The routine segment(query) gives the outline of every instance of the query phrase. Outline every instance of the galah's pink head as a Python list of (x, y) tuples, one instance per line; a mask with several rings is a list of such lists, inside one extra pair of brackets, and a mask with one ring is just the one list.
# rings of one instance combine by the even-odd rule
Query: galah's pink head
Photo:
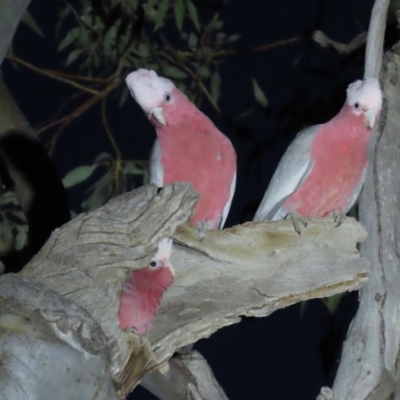
[(144, 334), (150, 327), (154, 318), (161, 301), (164, 293), (173, 282), (175, 273), (174, 269), (169, 260), (171, 253), (172, 239), (164, 239), (159, 242), (157, 253), (145, 268), (131, 273), (127, 278), (122, 289), (120, 298), (119, 325), (120, 329), (130, 329), (139, 334)]
[(158, 76), (154, 70), (138, 69), (127, 76), (125, 81), (133, 97), (139, 105), (154, 123), (158, 123), (164, 126), (169, 125), (172, 119), (170, 115), (180, 115), (176, 112), (182, 104), (181, 99), (188, 99), (175, 86), (169, 79)]
[(348, 86), (346, 103), (351, 107), (352, 111), (355, 115), (364, 115), (365, 122), (367, 129), (372, 129), (375, 125), (379, 117), (382, 105), (382, 94), (379, 82), (376, 78), (368, 77), (362, 81), (358, 80)]

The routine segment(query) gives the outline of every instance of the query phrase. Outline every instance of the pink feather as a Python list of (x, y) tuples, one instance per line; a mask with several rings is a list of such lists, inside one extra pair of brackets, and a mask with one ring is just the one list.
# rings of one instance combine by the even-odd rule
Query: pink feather
[(120, 299), (119, 322), (120, 329), (132, 328), (138, 334), (143, 335), (150, 328), (162, 299), (164, 292), (172, 285), (174, 278), (174, 270), (169, 261), (172, 241), (169, 239), (165, 239), (159, 243), (158, 251), (148, 266), (142, 269), (129, 274), (122, 288)]

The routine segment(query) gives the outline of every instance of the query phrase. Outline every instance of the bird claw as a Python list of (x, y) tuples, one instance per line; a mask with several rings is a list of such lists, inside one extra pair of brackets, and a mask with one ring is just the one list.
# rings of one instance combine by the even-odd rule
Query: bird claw
[(302, 232), (303, 227), (307, 227), (307, 220), (304, 218), (303, 218), (297, 214), (292, 212), (289, 212), (286, 217), (287, 218), (291, 218), (293, 225), (294, 228), (298, 235), (301, 235), (301, 230)]
[(193, 348), (193, 344), (189, 344), (189, 345), (184, 346), (176, 350), (177, 353), (182, 354), (189, 354)]
[(335, 227), (339, 227), (345, 220), (346, 219), (346, 215), (343, 211), (339, 210), (334, 210), (332, 213), (334, 219)]
[(202, 242), (204, 240), (206, 233), (206, 232), (209, 228), (209, 225), (207, 220), (203, 220), (205, 221), (201, 221), (197, 222), (197, 234), (200, 242)]

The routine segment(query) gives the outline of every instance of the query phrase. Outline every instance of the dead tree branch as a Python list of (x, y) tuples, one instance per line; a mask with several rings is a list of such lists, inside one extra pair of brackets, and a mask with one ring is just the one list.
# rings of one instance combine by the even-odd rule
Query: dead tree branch
[[(22, 276), (45, 285), (60, 295), (88, 312), (101, 327), (110, 346), (111, 363), (110, 371), (120, 397), (124, 398), (145, 374), (157, 369), (163, 373), (167, 372), (169, 361), (177, 349), (209, 336), (219, 328), (239, 322), (241, 316), (266, 316), (276, 310), (307, 299), (327, 296), (345, 291), (358, 289), (367, 278), (368, 263), (360, 258), (356, 246), (365, 239), (365, 230), (350, 217), (340, 228), (335, 228), (332, 218), (311, 221), (300, 237), (294, 230), (290, 221), (248, 223), (221, 231), (208, 231), (203, 241), (199, 241), (196, 227), (190, 224), (181, 225), (191, 217), (197, 196), (188, 184), (178, 183), (166, 187), (159, 192), (153, 184), (114, 199), (93, 213), (80, 215), (53, 234), (41, 251), (23, 270)], [(128, 273), (145, 265), (153, 256), (159, 239), (174, 235), (172, 262), (176, 270), (175, 283), (166, 294), (153, 326), (145, 336), (141, 337), (118, 328), (119, 293)]]

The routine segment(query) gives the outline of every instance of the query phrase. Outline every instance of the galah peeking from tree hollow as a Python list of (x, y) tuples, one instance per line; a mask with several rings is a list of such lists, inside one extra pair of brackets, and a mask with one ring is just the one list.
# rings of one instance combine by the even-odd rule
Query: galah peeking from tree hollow
[(208, 117), (203, 114), (183, 93), (178, 90), (170, 80), (159, 76), (152, 70), (140, 69), (129, 74), (126, 79), (127, 85), (133, 97), (147, 115), (156, 128), (157, 139), (154, 145), (150, 159), (150, 182), (162, 187), (167, 184), (179, 181), (191, 183), (196, 191), (201, 195), (191, 222), (206, 224), (205, 227), (212, 229), (222, 228), (229, 212), (235, 188), (236, 178), (236, 153), (229, 139), (218, 130)]
[(367, 78), (363, 81), (359, 80), (349, 85), (345, 104), (337, 115), (327, 123), (310, 127), (299, 133), (287, 150), (280, 162), (254, 218), (255, 221), (284, 219), (288, 214), (292, 217), (295, 228), (300, 234), (296, 220), (307, 217), (323, 217), (331, 213), (335, 215), (335, 222), (341, 223), (345, 215), (357, 199), (363, 184), (368, 163), (368, 148), (370, 139), (379, 119), (382, 103), (382, 95), (379, 83), (375, 78)]
[(172, 239), (162, 239), (159, 244), (157, 252), (149, 264), (144, 268), (130, 273), (123, 285), (120, 297), (119, 324), (120, 329), (131, 329), (136, 333), (142, 335), (150, 328), (165, 291), (171, 286), (174, 280), (174, 269), (169, 260), (171, 253)]

